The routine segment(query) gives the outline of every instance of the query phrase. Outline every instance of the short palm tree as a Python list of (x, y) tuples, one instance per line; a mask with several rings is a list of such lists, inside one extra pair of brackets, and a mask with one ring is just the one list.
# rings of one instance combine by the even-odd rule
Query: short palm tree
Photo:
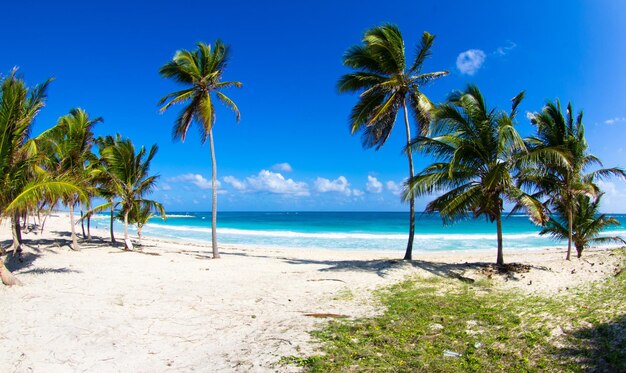
[(608, 243), (612, 242), (626, 244), (625, 240), (618, 236), (600, 236), (601, 232), (608, 227), (613, 226), (619, 226), (620, 222), (615, 218), (599, 213), (600, 202), (603, 192), (593, 199), (586, 195), (577, 195), (572, 226), (574, 231), (570, 236), (569, 223), (569, 209), (563, 205), (558, 205), (556, 209), (557, 217), (551, 217), (544, 228), (541, 230), (540, 235), (549, 235), (557, 239), (567, 239), (571, 237), (577, 251), (577, 257), (580, 258), (584, 249), (593, 243)]
[[(50, 80), (40, 86), (32, 88), (26, 87), (24, 81), (16, 76), (16, 69), (0, 82), (0, 218), (12, 218), (13, 250), (14, 255), (19, 249), (21, 244), (19, 228), (19, 216), (30, 209), (35, 209), (42, 200), (56, 198), (76, 193), (80, 196), (84, 196), (81, 191), (70, 182), (61, 178), (54, 179), (37, 165), (39, 158), (34, 141), (28, 141), (28, 136), (34, 119), (44, 105), (46, 96), (46, 89)], [(13, 285), (20, 282), (8, 271), (4, 264), (4, 260), (0, 260), (0, 278), (5, 285)], [(4, 248), (0, 248), (1, 253), (5, 252)]]
[(570, 261), (574, 230), (575, 214), (580, 195), (594, 196), (600, 193), (595, 181), (612, 176), (625, 177), (624, 171), (619, 168), (602, 168), (588, 173), (584, 172), (590, 165), (598, 165), (602, 167), (601, 160), (589, 153), (585, 135), (582, 111), (574, 118), (571, 103), (568, 103), (565, 116), (563, 115), (560, 103), (557, 99), (555, 103), (547, 102), (541, 113), (532, 114), (531, 121), (537, 129), (537, 135), (526, 139), (530, 153), (539, 153), (551, 150), (561, 153), (568, 162), (552, 162), (548, 160), (544, 160), (539, 167), (533, 166), (522, 169), (519, 176), (519, 184), (534, 188), (536, 197), (546, 199), (546, 206), (563, 211), (568, 227), (568, 246), (566, 259)]
[[(357, 71), (342, 76), (337, 84), (339, 92), (360, 92), (359, 100), (352, 110), (349, 121), (351, 133), (362, 132), (362, 143), (365, 148), (375, 147), (377, 150), (385, 144), (393, 129), (399, 110), (403, 111), (407, 145), (411, 139), (411, 127), (409, 123), (409, 110), (414, 114), (418, 134), (423, 135), (427, 133), (430, 119), (431, 102), (420, 90), (423, 85), (448, 73), (444, 71), (426, 73), (422, 71), (424, 62), (430, 55), (435, 36), (424, 32), (412, 64), (408, 68), (405, 53), (404, 41), (398, 26), (387, 24), (367, 30), (363, 37), (363, 44), (352, 46), (345, 54), (343, 58), (344, 65)], [(415, 226), (415, 203), (414, 196), (408, 198), (410, 210), (409, 235), (404, 260), (411, 260)], [(406, 146), (410, 179), (414, 176), (412, 149)]]
[(139, 201), (134, 204), (129, 215), (129, 223), (133, 224), (137, 227), (137, 231), (138, 241), (141, 245), (142, 235), (142, 230), (144, 226), (154, 215), (153, 210), (153, 206), (149, 203), (144, 202), (146, 201)]
[(234, 81), (222, 81), (222, 76), (229, 60), (229, 47), (217, 39), (213, 46), (202, 43), (197, 44), (197, 50), (193, 51), (181, 50), (177, 51), (172, 60), (161, 67), (160, 72), (162, 77), (172, 79), (187, 86), (188, 88), (165, 95), (159, 102), (162, 112), (175, 104), (186, 103), (175, 123), (173, 130), (173, 138), (184, 140), (193, 121), (199, 126), (202, 144), (209, 140), (212, 164), (212, 246), (214, 258), (219, 258), (216, 229), (217, 223), (217, 168), (214, 145), (213, 128), (215, 121), (215, 110), (213, 102), (217, 99), (234, 111), (238, 122), (240, 118), (240, 113), (236, 104), (221, 91), (229, 87), (242, 87), (242, 83)]
[[(148, 151), (142, 146), (137, 153), (133, 144), (129, 139), (118, 140), (113, 144), (102, 149), (101, 154), (106, 171), (111, 181), (111, 191), (121, 199), (117, 204), (120, 208), (120, 213), (124, 222), (124, 236), (126, 249), (131, 249), (128, 245), (128, 233), (129, 215), (136, 204), (145, 204), (157, 210), (165, 219), (165, 211), (162, 205), (156, 201), (145, 199), (144, 196), (152, 192), (155, 186), (159, 175), (149, 175), (150, 163), (156, 154), (158, 148), (155, 144)], [(107, 203), (100, 208), (107, 208)]]
[(434, 111), (433, 138), (422, 136), (412, 140), (411, 147), (416, 151), (421, 151), (434, 156), (438, 160), (406, 182), (405, 199), (443, 191), (443, 194), (427, 204), (425, 212), (439, 212), (445, 223), (473, 216), (486, 216), (489, 221), (495, 221), (497, 226), (497, 265), (503, 265), (502, 216), (504, 201), (521, 203), (528, 211), (532, 220), (542, 222), (547, 220), (542, 204), (516, 187), (511, 173), (519, 157), (526, 152), (525, 144), (513, 125), (517, 107), (523, 98), (523, 91), (513, 98), (511, 112), (507, 113), (488, 108), (480, 91), (476, 86), (471, 85), (463, 92), (453, 93), (444, 104), (437, 107)]

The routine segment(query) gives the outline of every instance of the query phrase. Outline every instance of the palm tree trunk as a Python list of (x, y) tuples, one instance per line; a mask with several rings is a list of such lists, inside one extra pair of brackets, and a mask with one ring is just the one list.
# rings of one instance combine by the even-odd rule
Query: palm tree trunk
[(15, 213), (11, 220), (12, 235), (13, 241), (12, 245), (13, 255), (17, 254), (21, 249), (22, 241), (20, 221), (20, 213)]
[(569, 203), (568, 210), (568, 247), (567, 251), (566, 260), (570, 260), (571, 258), (572, 235), (573, 227), (573, 216), (571, 203)]
[(502, 212), (498, 211), (496, 216), (497, 232), (497, 260), (496, 264), (500, 266), (504, 264), (503, 255), (503, 245), (502, 228), (501, 213)]
[(128, 233), (128, 216), (130, 211), (131, 210), (127, 209), (124, 214), (124, 237), (125, 249), (130, 250), (130, 248), (127, 243), (128, 243), (129, 238)]
[(87, 218), (87, 237), (88, 241), (91, 241), (92, 237), (91, 238), (90, 228), (90, 224), (91, 216), (90, 214)]
[(138, 223), (137, 227), (138, 243), (140, 245), (141, 245), (142, 239), (142, 231), (143, 225), (139, 225)]
[(77, 241), (77, 238), (75, 230), (74, 217), (74, 202), (72, 199), (69, 203), (70, 222), (71, 224), (71, 238), (72, 242), (70, 248), (71, 246), (71, 249), (76, 251), (80, 251), (80, 248)]
[(4, 285), (9, 286), (17, 285), (21, 285), (21, 283), (6, 267), (3, 259), (0, 259), (0, 279)]
[(115, 237), (114, 234), (114, 207), (112, 199), (110, 202), (111, 203), (110, 214), (110, 231), (111, 241), (112, 243), (116, 243)]
[(209, 136), (210, 148), (212, 164), (212, 244), (213, 258), (215, 259), (220, 258), (217, 243), (216, 231), (217, 219), (217, 192), (216, 187), (217, 169), (216, 160), (212, 130), (212, 128), (209, 132)]
[[(412, 253), (414, 237), (415, 227), (415, 199), (412, 195), (409, 201), (410, 211), (410, 215), (409, 234), (406, 251), (403, 260), (412, 260)], [(403, 101), (404, 116), (405, 122), (407, 141), (407, 146), (406, 150), (408, 159), (409, 169), (409, 179), (412, 179), (414, 176), (414, 170), (413, 163), (412, 152), (409, 146), (411, 139), (411, 134), (408, 116), (408, 111), (406, 105), (406, 101)]]
[(86, 237), (84, 224), (84, 220), (83, 217), (84, 217), (82, 205), (81, 203), (80, 216), (81, 214), (81, 221), (82, 235), (84, 240)]

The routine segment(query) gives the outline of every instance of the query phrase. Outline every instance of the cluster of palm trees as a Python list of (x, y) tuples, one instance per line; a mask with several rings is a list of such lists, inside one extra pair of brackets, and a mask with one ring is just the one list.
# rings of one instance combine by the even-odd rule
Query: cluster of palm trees
[[(616, 220), (596, 213), (602, 193), (596, 182), (610, 176), (626, 177), (621, 168), (604, 168), (586, 173), (590, 165), (603, 166), (599, 160), (588, 152), (581, 112), (574, 120), (571, 104), (563, 116), (559, 101), (547, 103), (540, 113), (533, 114), (531, 121), (537, 129), (536, 135), (523, 139), (515, 128), (517, 109), (524, 97), (524, 91), (512, 98), (511, 110), (507, 112), (488, 107), (482, 94), (476, 86), (470, 84), (464, 91), (452, 93), (444, 103), (435, 105), (419, 90), (423, 84), (443, 76), (448, 72), (422, 73), (422, 66), (433, 44), (434, 36), (424, 33), (411, 67), (407, 68), (403, 38), (397, 26), (386, 24), (369, 30), (364, 34), (363, 43), (352, 47), (344, 55), (344, 65), (357, 71), (341, 76), (338, 85), (339, 92), (360, 92), (359, 100), (353, 108), (349, 122), (352, 133), (361, 132), (364, 147), (382, 147), (390, 135), (399, 111), (403, 110), (407, 143), (405, 149), (409, 162), (409, 176), (405, 183), (404, 197), (410, 204), (409, 238), (404, 259), (411, 260), (415, 219), (414, 202), (415, 197), (437, 193), (442, 194), (426, 205), (426, 212), (438, 212), (446, 223), (483, 215), (497, 226), (497, 264), (503, 265), (502, 219), (505, 201), (512, 204), (514, 212), (524, 209), (532, 221), (545, 227), (540, 233), (569, 239), (566, 259), (570, 260), (572, 241), (580, 254), (591, 241), (624, 241), (617, 237), (596, 237), (605, 226), (619, 224)], [(437, 161), (414, 175), (412, 155), (417, 152), (429, 155)], [(408, 110), (414, 113), (417, 135), (411, 138)]]
[[(137, 152), (131, 141), (118, 135), (114, 137), (94, 138), (93, 129), (103, 118), (91, 118), (85, 110), (78, 108), (59, 118), (58, 123), (35, 138), (28, 138), (33, 122), (45, 103), (46, 93), (50, 80), (41, 85), (28, 88), (15, 69), (0, 81), (0, 218), (11, 220), (13, 243), (10, 250), (1, 249), (3, 255), (12, 252), (7, 258), (19, 255), (22, 243), (21, 230), (30, 215), (39, 217), (41, 223), (41, 213), (48, 213), (60, 205), (68, 206), (70, 214), (71, 242), (70, 247), (74, 250), (80, 249), (76, 232), (75, 207), (80, 206), (81, 212), (89, 210), (81, 219), (84, 237), (90, 240), (90, 234), (84, 232), (84, 223), (86, 219), (89, 233), (89, 219), (93, 212), (109, 207), (118, 206), (118, 218), (124, 221), (125, 242), (128, 242), (128, 224), (143, 221), (155, 209), (164, 217), (163, 205), (144, 198), (155, 186), (157, 176), (149, 175), (150, 162), (156, 153), (158, 147), (154, 146), (147, 152), (143, 146)], [(7, 270), (4, 261), (0, 259), (0, 276), (3, 283), (9, 285), (17, 283), (17, 279)], [(96, 196), (109, 201), (104, 205), (91, 209), (91, 201)], [(97, 144), (98, 156), (92, 151)], [(111, 237), (114, 242), (113, 230), (111, 221)]]

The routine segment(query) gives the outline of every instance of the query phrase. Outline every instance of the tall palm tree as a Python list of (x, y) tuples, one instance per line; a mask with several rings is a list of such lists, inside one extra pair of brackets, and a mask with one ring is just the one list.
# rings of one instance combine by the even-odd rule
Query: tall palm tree
[(526, 194), (515, 185), (511, 172), (515, 165), (518, 157), (523, 156), (526, 151), (524, 142), (515, 129), (514, 123), (517, 107), (524, 97), (523, 91), (512, 99), (512, 110), (507, 113), (488, 108), (482, 94), (476, 86), (471, 85), (463, 92), (453, 93), (444, 104), (437, 107), (434, 111), (433, 137), (418, 136), (411, 144), (414, 151), (422, 151), (435, 157), (439, 161), (427, 167), (406, 183), (405, 198), (420, 196), (438, 191), (444, 193), (426, 205), (426, 212), (438, 212), (446, 223), (465, 218), (470, 214), (476, 217), (485, 215), (490, 222), (496, 222), (497, 230), (497, 265), (503, 265), (502, 219), (503, 201), (518, 202), (525, 206), (534, 221), (543, 222), (547, 220), (542, 204), (534, 198)]
[(522, 170), (519, 176), (519, 184), (536, 189), (536, 198), (546, 198), (546, 204), (550, 207), (565, 212), (568, 229), (568, 246), (566, 259), (570, 261), (573, 238), (576, 206), (580, 195), (596, 196), (599, 191), (595, 181), (612, 176), (625, 177), (624, 171), (619, 168), (602, 168), (588, 173), (584, 172), (589, 166), (596, 165), (602, 167), (601, 161), (596, 157), (588, 152), (588, 147), (585, 137), (582, 111), (574, 118), (571, 104), (569, 102), (564, 116), (558, 99), (555, 103), (547, 102), (541, 113), (534, 113), (531, 118), (531, 123), (537, 128), (537, 135), (526, 139), (530, 153), (538, 153), (553, 150), (561, 153), (568, 162), (542, 162), (541, 167), (529, 167)]
[[(344, 65), (357, 71), (342, 76), (337, 83), (339, 92), (360, 92), (359, 100), (352, 110), (349, 121), (351, 133), (362, 132), (362, 143), (365, 148), (375, 147), (376, 151), (385, 144), (394, 126), (399, 111), (403, 110), (407, 145), (411, 139), (411, 127), (409, 123), (409, 110), (414, 114), (418, 134), (423, 135), (427, 133), (430, 119), (431, 102), (420, 90), (423, 85), (449, 73), (444, 71), (426, 73), (422, 71), (424, 62), (430, 55), (435, 36), (424, 32), (412, 64), (407, 68), (403, 36), (396, 25), (386, 24), (366, 31), (363, 38), (363, 44), (356, 45), (347, 50), (343, 58)], [(409, 235), (404, 259), (411, 261), (415, 226), (415, 201), (413, 196), (408, 198), (410, 210)], [(414, 176), (412, 149), (406, 146), (410, 179)]]
[[(61, 178), (53, 179), (42, 169), (37, 166), (38, 157), (34, 141), (27, 141), (33, 121), (44, 105), (46, 97), (46, 90), (50, 80), (39, 86), (28, 88), (22, 79), (18, 78), (15, 69), (0, 82), (0, 218), (12, 218), (13, 246), (13, 256), (20, 249), (19, 224), (18, 217), (27, 210), (36, 208), (39, 202), (43, 199), (57, 198), (75, 192), (82, 196), (82, 192), (71, 183)], [(6, 285), (12, 285), (20, 283), (8, 270), (4, 264), (4, 260), (0, 260), (0, 279)], [(0, 248), (1, 255), (6, 253), (4, 249)]]
[[(47, 148), (48, 156), (47, 168), (56, 175), (64, 175), (70, 178), (85, 192), (92, 188), (92, 177), (94, 169), (97, 165), (97, 158), (92, 151), (94, 140), (93, 127), (104, 120), (100, 116), (92, 120), (88, 113), (80, 108), (71, 109), (69, 114), (61, 117), (56, 125), (38, 137), (43, 147)], [(72, 195), (62, 201), (68, 206), (70, 215), (72, 250), (80, 250), (75, 230), (74, 209), (79, 200), (77, 195)]]
[(113, 193), (121, 198), (118, 203), (124, 223), (124, 236), (126, 249), (131, 249), (128, 245), (129, 239), (128, 233), (129, 215), (136, 204), (146, 204), (155, 209), (165, 218), (165, 212), (163, 206), (155, 201), (146, 199), (143, 197), (154, 189), (158, 175), (149, 175), (149, 171), (150, 163), (159, 148), (154, 144), (147, 153), (147, 150), (142, 146), (137, 153), (133, 144), (129, 139), (115, 141), (113, 145), (105, 147), (101, 151), (102, 156), (106, 170), (109, 174)]
[(232, 87), (242, 88), (242, 83), (235, 81), (222, 81), (222, 76), (229, 60), (229, 47), (217, 39), (213, 46), (198, 42), (196, 51), (178, 50), (172, 60), (160, 68), (161, 77), (172, 79), (187, 86), (188, 88), (165, 95), (158, 103), (161, 107), (161, 113), (177, 103), (186, 103), (175, 122), (173, 130), (173, 137), (184, 142), (188, 130), (194, 121), (199, 127), (203, 145), (209, 138), (212, 165), (212, 240), (213, 258), (219, 258), (216, 230), (217, 222), (217, 170), (213, 134), (213, 128), (215, 121), (215, 109), (213, 104), (215, 97), (228, 107), (234, 111), (238, 123), (240, 119), (240, 113), (238, 108), (232, 100), (221, 91), (225, 88)]
[(117, 196), (115, 193), (115, 185), (112, 175), (107, 170), (105, 164), (105, 160), (102, 155), (102, 151), (107, 147), (115, 145), (116, 142), (122, 141), (122, 136), (118, 133), (115, 137), (108, 135), (103, 137), (99, 137), (94, 141), (98, 147), (100, 156), (99, 163), (99, 170), (95, 177), (96, 181), (99, 186), (97, 190), (98, 194), (103, 198), (107, 200), (106, 206), (98, 207), (94, 208), (89, 214), (104, 209), (108, 207), (110, 216), (110, 232), (111, 242), (115, 244), (116, 242), (114, 232), (114, 220), (115, 200)]
[(557, 217), (551, 217), (544, 228), (541, 230), (540, 235), (549, 235), (558, 239), (567, 239), (571, 237), (577, 251), (577, 257), (580, 258), (584, 249), (592, 243), (608, 243), (613, 242), (626, 244), (625, 240), (618, 236), (599, 236), (602, 230), (611, 226), (619, 226), (620, 222), (615, 218), (599, 213), (600, 200), (603, 194), (602, 192), (593, 199), (586, 195), (580, 194), (576, 196), (575, 211), (573, 215), (573, 231), (570, 235), (569, 225), (569, 209), (564, 205), (559, 205), (556, 207)]

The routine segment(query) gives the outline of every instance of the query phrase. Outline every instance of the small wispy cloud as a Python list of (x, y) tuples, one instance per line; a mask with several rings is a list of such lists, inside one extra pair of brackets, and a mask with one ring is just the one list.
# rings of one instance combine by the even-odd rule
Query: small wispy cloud
[(499, 56), (504, 56), (508, 54), (514, 49), (517, 47), (517, 44), (509, 40), (508, 39), (504, 46), (500, 46), (492, 53)]
[(481, 67), (485, 61), (486, 57), (485, 52), (479, 49), (471, 49), (460, 53), (457, 57), (456, 62), (456, 66), (459, 71), (463, 74), (468, 75), (474, 75)]
[(240, 191), (267, 192), (274, 194), (297, 196), (310, 196), (308, 185), (303, 182), (298, 182), (291, 179), (285, 178), (282, 174), (273, 172), (268, 170), (261, 170), (257, 175), (249, 176), (244, 180), (240, 180), (233, 176), (227, 176), (223, 178), (224, 182), (230, 185), (235, 189)]
[(286, 163), (279, 163), (272, 166), (272, 170), (280, 172), (284, 172), (289, 173), (293, 171), (292, 166), (288, 163), (284, 162)]
[(391, 192), (393, 194), (397, 196), (400, 196), (402, 192), (402, 185), (393, 181), (389, 180), (391, 181), (387, 181), (385, 185), (386, 185), (387, 190)]
[(336, 180), (332, 180), (320, 177), (315, 180), (314, 185), (316, 191), (322, 193), (332, 192), (336, 192), (344, 194), (348, 196), (352, 195), (352, 191), (349, 186), (351, 186), (347, 179), (343, 176), (339, 176)]
[[(212, 185), (211, 184), (211, 180), (207, 179), (200, 174), (187, 173), (189, 174), (178, 175), (174, 177), (168, 178), (166, 181), (170, 183), (190, 183), (201, 189), (211, 189)], [(219, 180), (216, 180), (216, 185), (219, 190), (220, 184)]]
[(626, 122), (626, 117), (613, 117), (615, 118), (611, 118), (604, 121), (604, 124), (611, 125), (618, 124), (616, 123)]

